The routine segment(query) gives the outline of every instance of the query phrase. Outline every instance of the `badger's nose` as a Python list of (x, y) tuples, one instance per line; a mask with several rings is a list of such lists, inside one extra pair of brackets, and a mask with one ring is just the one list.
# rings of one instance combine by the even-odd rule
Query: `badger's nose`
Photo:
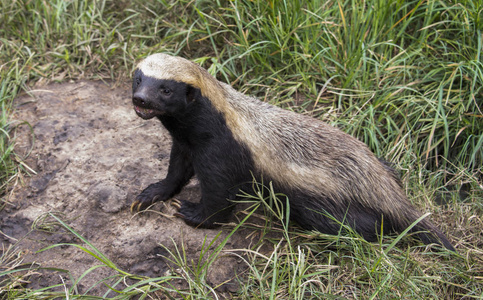
[(133, 96), (132, 98), (133, 104), (137, 106), (141, 106), (141, 107), (146, 105), (147, 101), (147, 97), (145, 93), (141, 92), (136, 92)]

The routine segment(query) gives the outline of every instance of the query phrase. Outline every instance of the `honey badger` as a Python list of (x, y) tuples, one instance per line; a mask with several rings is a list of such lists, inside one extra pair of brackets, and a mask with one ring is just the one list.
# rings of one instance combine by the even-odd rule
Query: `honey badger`
[[(146, 208), (156, 201), (166, 201), (179, 192), (195, 174), (199, 180), (202, 194), (200, 204), (182, 200), (177, 215), (190, 225), (209, 228), (220, 222), (225, 222), (229, 220), (232, 203), (229, 199), (234, 199), (245, 183), (251, 183), (253, 179), (272, 183), (275, 189), (289, 197), (290, 217), (305, 229), (331, 234), (338, 234), (341, 225), (326, 215), (350, 226), (368, 241), (376, 241), (378, 235), (402, 231), (420, 217), (421, 213), (411, 206), (394, 171), (386, 164), (380, 162), (364, 143), (321, 121), (279, 108), (238, 92), (230, 86), (215, 79), (205, 69), (185, 59), (164, 54), (153, 54), (139, 63), (134, 73), (132, 102), (137, 115), (144, 119), (158, 118), (170, 133), (172, 142), (168, 173), (164, 180), (150, 185), (138, 195), (131, 207), (138, 210)], [(423, 218), (413, 229), (424, 243), (437, 243), (451, 250), (455, 250), (443, 233), (427, 220)]]

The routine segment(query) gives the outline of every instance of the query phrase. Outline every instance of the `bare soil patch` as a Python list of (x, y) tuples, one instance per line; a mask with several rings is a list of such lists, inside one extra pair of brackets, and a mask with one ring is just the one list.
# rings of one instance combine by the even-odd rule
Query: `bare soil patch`
[[(56, 268), (69, 270), (76, 279), (90, 267), (99, 264), (93, 257), (71, 246), (58, 247), (37, 253), (36, 251), (57, 243), (80, 243), (78, 239), (60, 226), (52, 224), (52, 218), (46, 217), (49, 212), (54, 213), (80, 234), (87, 239), (123, 270), (135, 274), (156, 277), (165, 275), (169, 270), (168, 253), (163, 246), (173, 251), (183, 243), (189, 259), (198, 260), (204, 240), (211, 241), (221, 230), (221, 235), (215, 246), (228, 235), (233, 227), (227, 227), (209, 230), (192, 228), (179, 219), (169, 217), (176, 209), (165, 203), (156, 204), (150, 211), (137, 214), (130, 213), (130, 204), (138, 193), (149, 184), (164, 178), (167, 172), (171, 141), (168, 133), (157, 120), (144, 121), (136, 116), (132, 108), (130, 84), (114, 88), (100, 82), (81, 81), (72, 83), (52, 84), (35, 90), (29, 95), (20, 96), (16, 101), (17, 109), (14, 119), (28, 122), (31, 127), (24, 125), (18, 127), (17, 153), (25, 154), (31, 151), (25, 163), (37, 172), (17, 187), (10, 198), (10, 204), (0, 212), (0, 239), (4, 248), (13, 243), (20, 249), (26, 251), (24, 262), (36, 263), (44, 268)], [(212, 265), (208, 280), (215, 286), (231, 279), (243, 268), (240, 261), (233, 257), (222, 257)], [(34, 288), (69, 282), (70, 278), (65, 273), (44, 269), (37, 275), (31, 277), (29, 285)], [(112, 274), (112, 269), (99, 268), (81, 281), (80, 287), (86, 291), (93, 286), (89, 293), (101, 295), (108, 289), (104, 286), (95, 286), (96, 282)], [(236, 232), (230, 239), (225, 249), (246, 248), (257, 242), (257, 235), (249, 235), (250, 230), (244, 229)], [(196, 180), (192, 180), (177, 198), (197, 202), (200, 194)], [(228, 291), (235, 287), (227, 284)]]

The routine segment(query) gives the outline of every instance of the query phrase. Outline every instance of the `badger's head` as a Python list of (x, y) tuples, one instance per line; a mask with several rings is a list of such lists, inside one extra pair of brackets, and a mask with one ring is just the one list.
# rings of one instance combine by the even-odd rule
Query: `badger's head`
[(164, 54), (155, 54), (148, 57), (139, 64), (135, 71), (133, 81), (133, 96), (132, 98), (134, 109), (138, 116), (144, 119), (149, 119), (158, 116), (166, 115), (175, 116), (183, 113), (187, 107), (200, 93), (199, 82), (202, 81), (201, 76), (200, 67), (182, 58), (169, 56)]
[(133, 96), (132, 98), (134, 109), (138, 116), (144, 119), (150, 119), (156, 116), (169, 115), (173, 116), (181, 113), (186, 110), (187, 105), (192, 99), (189, 86), (183, 83), (172, 80), (159, 79), (148, 76), (141, 70), (139, 69), (135, 71), (133, 83)]

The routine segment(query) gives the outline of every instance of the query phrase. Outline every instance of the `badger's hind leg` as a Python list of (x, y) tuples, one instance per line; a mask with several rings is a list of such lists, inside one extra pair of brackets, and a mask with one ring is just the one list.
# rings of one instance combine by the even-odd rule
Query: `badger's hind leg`
[(206, 203), (210, 203), (209, 201), (205, 201), (202, 199), (200, 203), (195, 203), (184, 200), (180, 200), (181, 204), (178, 210), (179, 211), (173, 215), (182, 219), (189, 225), (195, 227), (208, 228), (212, 228), (216, 227), (220, 223), (224, 223), (228, 221), (232, 211), (233, 207), (229, 202), (222, 198), (219, 198), (217, 202), (221, 205), (206, 205)]
[(195, 203), (184, 200), (180, 200), (182, 206), (177, 210), (179, 211), (173, 215), (184, 220), (186, 224), (194, 227), (209, 228), (214, 228), (220, 224), (228, 221), (227, 215), (228, 217), (231, 211), (231, 207), (226, 207), (219, 211), (214, 212), (210, 215), (204, 212), (206, 211), (201, 203)]
[(212, 228), (216, 227), (216, 223), (203, 213), (203, 207), (201, 203), (195, 203), (184, 200), (180, 200), (181, 204), (180, 209), (179, 207), (178, 212), (173, 215), (184, 220), (186, 224), (195, 227), (208, 228)]

